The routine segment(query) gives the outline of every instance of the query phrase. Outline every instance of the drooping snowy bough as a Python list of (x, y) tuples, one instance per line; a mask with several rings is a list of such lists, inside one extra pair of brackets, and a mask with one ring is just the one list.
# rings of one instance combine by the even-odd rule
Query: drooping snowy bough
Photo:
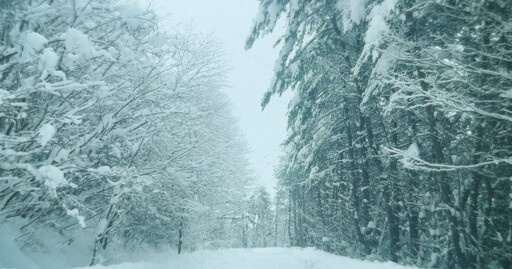
[(283, 222), (291, 244), (301, 246), (316, 246), (333, 252), (362, 257), (370, 256), (423, 266), (453, 268), (512, 267), (511, 177), (512, 173), (512, 2), (507, 0), (466, 1), (446, 0), (333, 0), (327, 1), (261, 0), (259, 12), (246, 46), (250, 48), (256, 39), (273, 30), (280, 17), (288, 27), (280, 40), (282, 48), (274, 69), (275, 75), (270, 88), (263, 100), (264, 107), (272, 96), (289, 89), (296, 92), (288, 111), (289, 135), (286, 141), (286, 153), (277, 174), (280, 178), (282, 191), (287, 194), (288, 220)]

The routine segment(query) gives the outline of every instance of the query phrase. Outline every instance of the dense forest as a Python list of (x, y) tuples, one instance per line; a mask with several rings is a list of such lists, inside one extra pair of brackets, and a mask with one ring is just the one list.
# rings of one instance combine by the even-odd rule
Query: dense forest
[(66, 0), (16, 1), (5, 0), (0, 2), (0, 212), (2, 221), (14, 221), (21, 234), (15, 239), (26, 250), (48, 250), (52, 244), (69, 248), (85, 245), (91, 249), (88, 263), (93, 264), (113, 258), (109, 250), (123, 248), (132, 251), (146, 247), (170, 246), (188, 249), (242, 246), (244, 240), (251, 244), (255, 228), (254, 217), (257, 213), (251, 193), (257, 194), (245, 154), (248, 150), (231, 114), (231, 104), (221, 90), (225, 82), (226, 69), (217, 42), (183, 27), (168, 32), (159, 28), (159, 19), (152, 10), (114, 0), (70, 1)]
[(288, 111), (288, 139), (284, 142), (285, 154), (276, 170), (279, 183), (277, 211), (282, 218), (279, 230), (286, 235), (281, 240), (295, 246), (313, 246), (332, 252), (353, 257), (382, 259), (425, 267), (448, 268), (512, 268), (512, 260), (512, 2), (507, 0), (354, 0), (340, 1), (262, 0), (255, 25), (246, 45), (249, 49), (258, 38), (272, 31), (281, 16), (286, 22), (286, 32), (280, 40), (282, 48), (274, 69), (275, 75), (271, 86), (262, 103), (264, 108), (271, 97), (292, 89), (294, 96)]
[[(262, 108), (287, 91), (294, 93), (287, 112), (288, 134), (282, 145), (283, 154), (274, 170), (278, 183), (275, 193), (259, 186), (247, 156), (250, 150), (232, 112), (233, 105), (223, 90), (228, 82), (229, 67), (220, 43), (181, 24), (166, 28), (154, 10), (131, 1), (113, 0), (0, 0), (0, 242), (10, 233), (22, 251), (52, 253), (64, 249), (78, 249), (81, 255), (74, 266), (109, 264), (125, 261), (120, 253), (129, 255), (145, 249), (176, 249), (177, 253), (208, 249), (290, 247), (298, 254), (302, 248), (316, 247), (327, 262), (328, 253), (365, 260), (384, 261), (426, 268), (512, 268), (512, 0), (260, 0), (253, 28), (247, 30), (246, 50), (284, 23), (286, 29), (274, 45), (280, 49), (270, 87), (262, 99)], [(318, 250), (305, 250), (314, 257)]]

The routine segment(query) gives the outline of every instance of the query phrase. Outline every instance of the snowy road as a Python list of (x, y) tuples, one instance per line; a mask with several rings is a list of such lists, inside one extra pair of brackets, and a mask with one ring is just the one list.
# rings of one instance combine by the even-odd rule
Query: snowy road
[(158, 255), (154, 257), (149, 257), (143, 262), (125, 263), (117, 265), (105, 266), (85, 267), (96, 269), (106, 268), (111, 269), (167, 269), (171, 268), (182, 269), (400, 269), (413, 268), (402, 266), (388, 262), (382, 263), (363, 261), (338, 256), (310, 248), (305, 249), (291, 248), (266, 248), (264, 249), (235, 249), (211, 251), (202, 251), (180, 255)]

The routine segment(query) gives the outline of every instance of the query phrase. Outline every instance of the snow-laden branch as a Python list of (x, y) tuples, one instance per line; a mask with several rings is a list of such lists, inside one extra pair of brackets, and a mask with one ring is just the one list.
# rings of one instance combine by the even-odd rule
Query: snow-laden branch
[(396, 148), (390, 147), (382, 147), (382, 149), (388, 152), (394, 154), (388, 156), (395, 158), (401, 158), (402, 163), (405, 168), (415, 170), (442, 171), (452, 171), (464, 169), (472, 169), (490, 165), (497, 165), (503, 163), (512, 165), (512, 157), (501, 159), (497, 159), (490, 161), (481, 162), (473, 164), (463, 165), (452, 165), (431, 163), (420, 158), (415, 154), (411, 153), (409, 150), (401, 150)]

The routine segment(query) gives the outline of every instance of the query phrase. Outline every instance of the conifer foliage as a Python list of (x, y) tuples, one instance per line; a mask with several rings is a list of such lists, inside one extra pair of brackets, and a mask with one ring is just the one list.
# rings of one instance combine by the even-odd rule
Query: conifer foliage
[(269, 90), (263, 99), (263, 108), (277, 94), (291, 89), (295, 96), (289, 105), (288, 118), (289, 135), (284, 144), (286, 155), (277, 170), (281, 192), (287, 193), (288, 221), (281, 222), (292, 245), (317, 247), (336, 253), (357, 257), (367, 257), (437, 268), (510, 268), (512, 264), (512, 57), (512, 2), (505, 0), (326, 0), (260, 0), (260, 9), (245, 47), (250, 48), (258, 38), (272, 31), (280, 17), (288, 26), (280, 40), (281, 52), (274, 69), (275, 75)]

